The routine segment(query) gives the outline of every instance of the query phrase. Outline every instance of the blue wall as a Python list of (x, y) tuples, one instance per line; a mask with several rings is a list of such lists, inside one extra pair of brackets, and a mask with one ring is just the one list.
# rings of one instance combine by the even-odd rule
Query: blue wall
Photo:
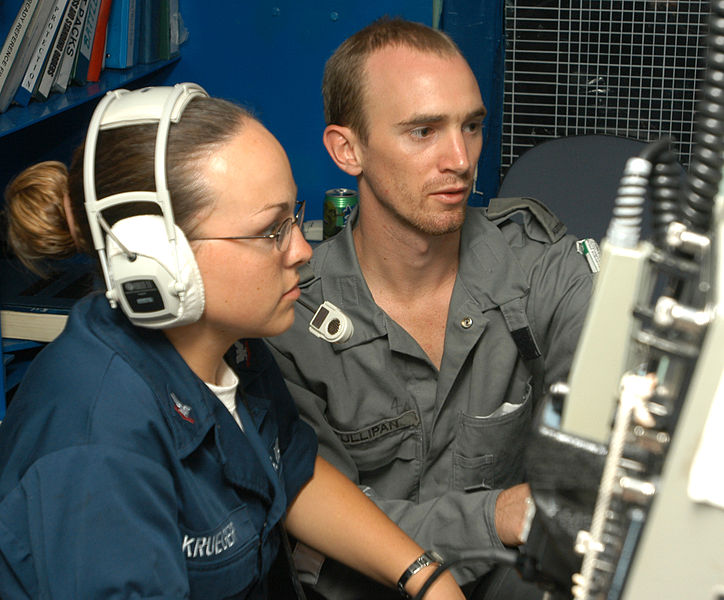
[[(344, 39), (376, 18), (385, 14), (399, 16), (431, 25), (438, 20), (435, 12), (442, 6), (441, 25), (460, 45), (478, 75), (485, 102), (495, 104), (496, 91), (492, 89), (498, 82), (491, 78), (491, 62), (497, 59), (488, 40), (481, 41), (481, 36), (501, 36), (498, 20), (503, 0), (439, 2), (415, 0), (391, 0), (383, 2), (366, 2), (349, 0), (302, 2), (295, 0), (224, 2), (181, 0), (180, 9), (190, 37), (182, 47), (182, 57), (166, 80), (171, 83), (188, 80), (200, 83), (213, 95), (240, 101), (252, 110), (280, 141), (287, 151), (299, 189), (299, 197), (307, 200), (308, 218), (321, 219), (324, 190), (335, 187), (356, 187), (355, 180), (339, 171), (327, 154), (321, 140), (324, 123), (320, 87), (325, 60)], [(488, 163), (491, 152), (488, 139), (486, 155), (482, 160), (478, 189), (497, 191), (497, 165), (499, 161), (499, 140), (493, 153), (493, 173)], [(479, 16), (489, 11), (494, 15), (493, 21)], [(224, 6), (216, 10), (209, 7)]]

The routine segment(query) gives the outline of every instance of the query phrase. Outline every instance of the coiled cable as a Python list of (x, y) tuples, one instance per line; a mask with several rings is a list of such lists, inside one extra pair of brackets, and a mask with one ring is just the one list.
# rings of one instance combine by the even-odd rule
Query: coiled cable
[(649, 144), (636, 156), (631, 158), (626, 162), (617, 192), (612, 218), (606, 236), (609, 243), (617, 247), (634, 248), (639, 242), (646, 196), (649, 191), (652, 200), (653, 234), (656, 242), (663, 243), (668, 224), (679, 219), (681, 215), (679, 199), (682, 181), (682, 172), (671, 147), (672, 139), (667, 136)]
[(658, 159), (654, 165), (650, 181), (651, 198), (652, 234), (652, 240), (657, 247), (664, 247), (667, 229), (670, 223), (681, 220), (682, 216), (681, 205), (681, 196), (684, 179), (684, 172), (679, 163), (673, 150), (668, 148), (659, 154)]
[(724, 162), (724, 0), (712, 0), (709, 24), (707, 62), (697, 110), (696, 132), (694, 138), (694, 150), (689, 168), (686, 188), (682, 210), (684, 224), (697, 233), (708, 233), (712, 224), (714, 199), (719, 190)]

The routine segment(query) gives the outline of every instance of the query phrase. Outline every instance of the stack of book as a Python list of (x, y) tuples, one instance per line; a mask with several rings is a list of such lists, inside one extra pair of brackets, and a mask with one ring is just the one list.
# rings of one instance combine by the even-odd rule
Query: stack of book
[[(4, 2), (0, 10), (5, 12), (6, 21), (0, 21), (8, 29), (5, 41), (0, 50), (0, 112), (4, 112), (12, 105), (27, 106), (30, 101), (45, 101), (52, 93), (64, 93), (69, 85), (85, 85), (99, 80), (103, 68), (126, 69), (140, 63), (150, 63), (171, 58), (178, 53), (178, 46), (183, 34), (183, 27), (178, 8), (178, 0), (16, 0)], [(15, 13), (11, 12), (11, 5), (16, 7)]]

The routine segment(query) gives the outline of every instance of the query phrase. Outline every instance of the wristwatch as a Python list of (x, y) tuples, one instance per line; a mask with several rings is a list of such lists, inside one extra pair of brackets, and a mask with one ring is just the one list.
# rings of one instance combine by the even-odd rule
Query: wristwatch
[(434, 551), (426, 551), (416, 559), (406, 570), (399, 579), (397, 585), (399, 592), (406, 598), (410, 598), (404, 587), (410, 578), (422, 569), (434, 563), (441, 565), (444, 563), (444, 560), (439, 554)]

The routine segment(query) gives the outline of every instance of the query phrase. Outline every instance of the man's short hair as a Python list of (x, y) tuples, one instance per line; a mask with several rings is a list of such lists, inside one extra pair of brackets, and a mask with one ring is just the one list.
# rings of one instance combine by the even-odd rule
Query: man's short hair
[(445, 33), (420, 23), (385, 16), (373, 22), (344, 41), (327, 61), (324, 72), (322, 90), (326, 123), (350, 127), (360, 138), (363, 142), (367, 141), (369, 133), (367, 120), (364, 110), (364, 93), (366, 85), (365, 70), (366, 59), (376, 51), (389, 46), (406, 47), (447, 57), (462, 54), (455, 42)]

